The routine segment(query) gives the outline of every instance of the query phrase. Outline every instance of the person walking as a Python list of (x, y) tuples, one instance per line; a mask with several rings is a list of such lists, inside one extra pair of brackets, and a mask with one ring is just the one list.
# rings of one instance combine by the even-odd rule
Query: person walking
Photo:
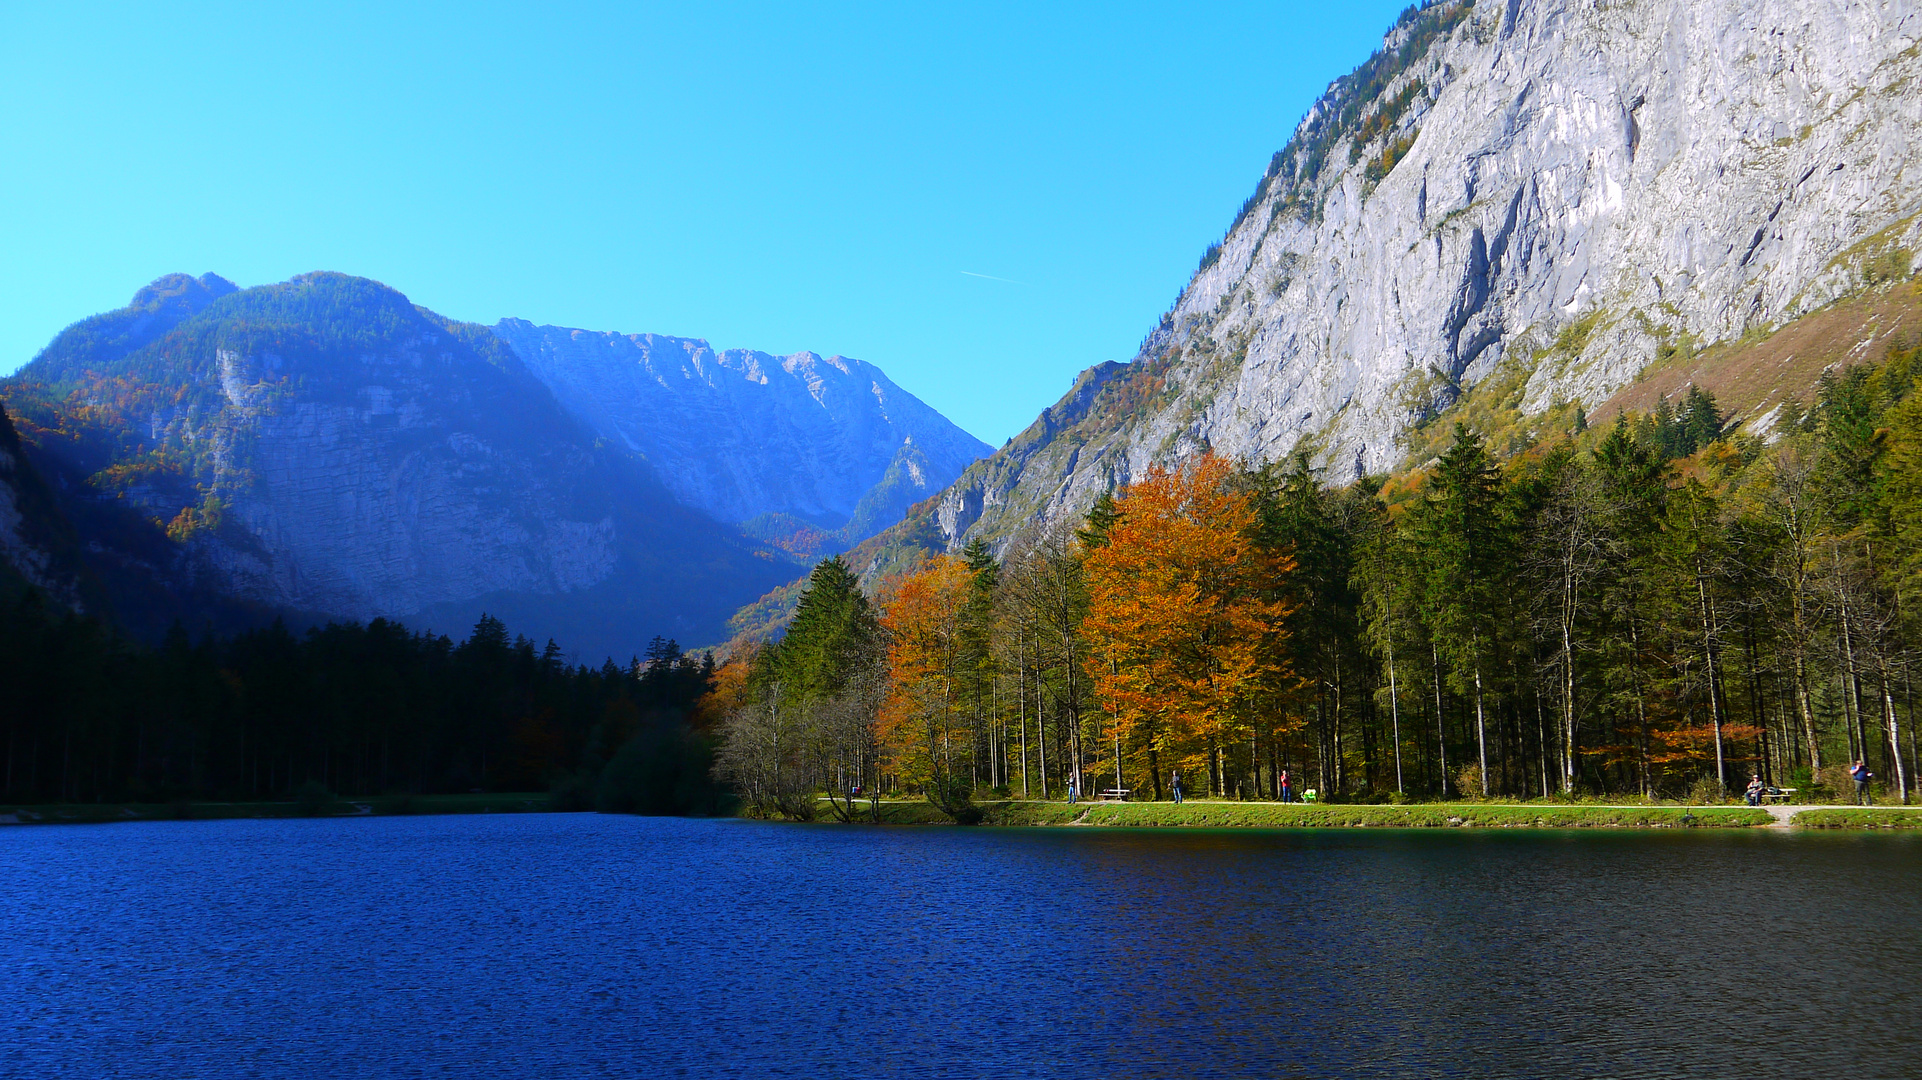
[(1753, 774), (1750, 782), (1747, 786), (1745, 793), (1746, 802), (1750, 807), (1759, 806), (1766, 788), (1759, 774)]
[(1070, 776), (1067, 789), (1067, 800), (1068, 804), (1072, 805), (1076, 803), (1078, 794), (1078, 784), (1076, 778)]
[(1290, 777), (1287, 770), (1283, 770), (1280, 775), (1280, 784), (1281, 802), (1291, 804), (1294, 800)]
[(1180, 805), (1183, 801), (1183, 791), (1181, 777), (1178, 770), (1172, 770), (1170, 780), (1170, 786), (1172, 798), (1175, 804)]
[(1865, 761), (1858, 759), (1851, 767), (1849, 771), (1854, 783), (1857, 805), (1870, 805), (1869, 785), (1872, 775), (1866, 768)]

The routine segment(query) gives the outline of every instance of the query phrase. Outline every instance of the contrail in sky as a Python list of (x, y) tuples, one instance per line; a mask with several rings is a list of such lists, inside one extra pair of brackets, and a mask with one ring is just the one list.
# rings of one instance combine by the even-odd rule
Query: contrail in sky
[(982, 274), (966, 271), (958, 271), (964, 275), (1007, 283), (1021, 285), (1025, 285), (1025, 283), (991, 275)]

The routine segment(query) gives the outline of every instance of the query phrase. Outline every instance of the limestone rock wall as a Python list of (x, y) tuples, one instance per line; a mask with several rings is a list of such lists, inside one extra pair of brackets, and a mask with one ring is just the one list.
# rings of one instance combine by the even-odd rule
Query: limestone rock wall
[[(1497, 370), (1521, 378), (1530, 412), (1565, 400), (1597, 405), (1665, 349), (1720, 341), (1795, 318), (1887, 272), (1909, 272), (1922, 245), (1922, 6), (1911, 0), (1486, 0), (1471, 7), (1440, 3), (1397, 25), (1384, 42), (1386, 80), (1367, 98), (1358, 78), (1336, 83), (1304, 120), (1221, 245), (1146, 339), (1135, 365), (1155, 365), (1158, 391), (1148, 409), (1036, 429), (968, 472), (944, 497), (939, 522), (953, 545), (974, 534), (1005, 541), (1031, 525), (1083, 512), (1100, 492), (1204, 445), (1245, 460), (1270, 460), (1305, 445), (1336, 481), (1398, 464), (1405, 430)], [(1091, 372), (1053, 413), (1073, 413), (1073, 397), (1116, 373)], [(1421, 19), (1448, 26), (1423, 39)]]

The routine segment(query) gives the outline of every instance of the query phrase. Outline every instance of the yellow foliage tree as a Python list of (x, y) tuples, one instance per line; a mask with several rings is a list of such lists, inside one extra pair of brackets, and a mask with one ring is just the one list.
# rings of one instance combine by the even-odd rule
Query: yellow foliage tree
[(932, 559), (897, 583), (884, 598), (882, 624), (889, 636), (889, 688), (880, 714), (880, 740), (904, 782), (923, 787), (932, 803), (957, 816), (967, 811), (967, 798), (960, 793), (958, 781), (967, 774), (968, 732), (959, 683), (962, 676), (964, 610), (968, 602), (971, 573), (964, 559), (948, 556)]
[(1207, 453), (1174, 470), (1152, 469), (1145, 479), (1125, 489), (1115, 506), (1119, 519), (1085, 561), (1090, 610), (1084, 628), (1090, 641), (1088, 671), (1096, 682), (1098, 700), (1108, 708), (1128, 745), (1145, 750), (1158, 784), (1163, 754), (1186, 764), (1202, 764), (1217, 787), (1222, 745), (1250, 730), (1263, 703), (1271, 704), (1289, 678), (1283, 623), (1290, 606), (1277, 598), (1293, 559), (1263, 549), (1253, 538), (1256, 515), (1250, 496), (1230, 487), (1231, 465)]

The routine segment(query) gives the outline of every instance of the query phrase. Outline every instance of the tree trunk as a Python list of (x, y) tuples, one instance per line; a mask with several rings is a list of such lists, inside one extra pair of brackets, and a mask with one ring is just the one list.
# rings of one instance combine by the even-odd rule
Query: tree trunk
[(1437, 728), (1441, 793), (1445, 799), (1447, 795), (1449, 779), (1446, 762), (1446, 740), (1439, 661), (1438, 646), (1431, 641), (1431, 654)]
[(1487, 797), (1490, 791), (1486, 744), (1485, 725), (1484, 696), (1480, 658), (1479, 643), (1478, 638), (1474, 643), (1476, 658), (1474, 669), (1475, 703), (1480, 775), (1481, 797)]
[(1548, 764), (1545, 737), (1545, 707), (1540, 691), (1539, 678), (1533, 680), (1535, 687), (1535, 700), (1537, 707), (1538, 733), (1538, 746), (1542, 795), (1545, 800), (1549, 797)]
[(1725, 768), (1725, 758), (1723, 740), (1723, 716), (1719, 692), (1719, 678), (1714, 645), (1713, 622), (1713, 609), (1708, 597), (1704, 576), (1698, 564), (1696, 579), (1699, 599), (1705, 663), (1709, 686), (1710, 709), (1713, 722), (1717, 780), (1722, 791), (1726, 794), (1728, 783)]
[(1793, 649), (1793, 666), (1796, 700), (1811, 771), (1812, 782), (1819, 778), (1821, 767), (1820, 749), (1816, 733), (1812, 701), (1812, 692), (1809, 682), (1805, 651), (1798, 643)]
[(1403, 770), (1401, 738), (1399, 729), (1398, 696), (1393, 647), (1391, 639), (1387, 652), (1391, 697), (1391, 716), (1398, 794), (1405, 794)]
[(1878, 656), (1878, 663), (1883, 711), (1888, 733), (1891, 757), (1900, 796), (1905, 805), (1910, 802), (1906, 770), (1902, 761), (1899, 728), (1885, 657)]

